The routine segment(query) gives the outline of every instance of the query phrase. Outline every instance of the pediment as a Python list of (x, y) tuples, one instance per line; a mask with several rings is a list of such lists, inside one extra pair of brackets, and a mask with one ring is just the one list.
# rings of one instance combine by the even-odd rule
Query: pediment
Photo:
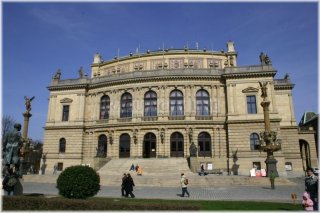
[(256, 93), (260, 90), (258, 89), (253, 87), (249, 87), (241, 91), (244, 93), (250, 93), (255, 92)]
[(60, 103), (69, 103), (73, 102), (73, 100), (69, 98), (65, 98), (61, 100), (60, 99)]

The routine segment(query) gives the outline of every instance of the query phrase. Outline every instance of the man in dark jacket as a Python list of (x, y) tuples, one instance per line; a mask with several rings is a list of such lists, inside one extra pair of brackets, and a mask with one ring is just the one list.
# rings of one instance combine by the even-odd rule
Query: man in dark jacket
[(124, 184), (127, 177), (126, 173), (124, 173), (122, 178), (121, 191), (121, 195), (124, 196), (125, 196), (125, 188)]
[(124, 186), (126, 193), (125, 197), (129, 197), (127, 196), (130, 195), (132, 199), (133, 198), (136, 196), (133, 194), (133, 188), (135, 185), (132, 178), (130, 174), (128, 172), (127, 177), (124, 182)]
[(317, 211), (318, 209), (318, 177), (314, 175), (313, 170), (312, 168), (308, 168), (307, 171), (307, 177), (305, 179), (305, 190), (309, 193), (310, 197), (314, 204), (314, 210)]

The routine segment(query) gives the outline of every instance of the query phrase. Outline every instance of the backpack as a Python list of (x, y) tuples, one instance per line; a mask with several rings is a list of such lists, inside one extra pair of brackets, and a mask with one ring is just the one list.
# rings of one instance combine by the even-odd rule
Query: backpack
[(10, 176), (12, 177), (9, 177), (9, 179), (7, 183), (8, 186), (11, 187), (12, 187), (17, 184), (18, 181), (17, 180), (14, 176)]
[(188, 180), (189, 179), (185, 178), (184, 183), (186, 185), (188, 185)]

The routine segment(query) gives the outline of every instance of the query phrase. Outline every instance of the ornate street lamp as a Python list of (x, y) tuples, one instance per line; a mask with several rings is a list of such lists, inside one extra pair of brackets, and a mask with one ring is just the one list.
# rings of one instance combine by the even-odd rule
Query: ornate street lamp
[(281, 149), (281, 140), (277, 138), (277, 132), (273, 131), (271, 131), (270, 125), (269, 112), (269, 108), (270, 102), (267, 98), (267, 82), (263, 83), (259, 82), (262, 93), (261, 96), (263, 99), (262, 103), (261, 101), (261, 106), (263, 107), (264, 117), (265, 131), (260, 132), (260, 151), (263, 150), (261, 151), (267, 152), (267, 157), (265, 161), (267, 170), (267, 175), (268, 177), (272, 170), (274, 174), (278, 177), (278, 173), (276, 163), (277, 165), (277, 161), (274, 156), (273, 153)]

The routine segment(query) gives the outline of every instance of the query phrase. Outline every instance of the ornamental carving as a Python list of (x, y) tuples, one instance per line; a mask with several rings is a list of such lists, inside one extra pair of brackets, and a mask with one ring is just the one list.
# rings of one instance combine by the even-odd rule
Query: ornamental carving
[(256, 93), (260, 90), (258, 88), (250, 87), (247, 88), (241, 91), (244, 93)]
[(65, 99), (60, 100), (60, 103), (69, 103), (73, 102), (73, 100), (68, 98), (63, 98)]
[(207, 59), (207, 67), (210, 68), (222, 68), (222, 64), (221, 66), (222, 63), (220, 59)]
[(182, 58), (177, 58), (175, 59), (170, 59), (169, 62), (169, 68), (172, 69), (182, 69), (184, 66), (184, 59)]

